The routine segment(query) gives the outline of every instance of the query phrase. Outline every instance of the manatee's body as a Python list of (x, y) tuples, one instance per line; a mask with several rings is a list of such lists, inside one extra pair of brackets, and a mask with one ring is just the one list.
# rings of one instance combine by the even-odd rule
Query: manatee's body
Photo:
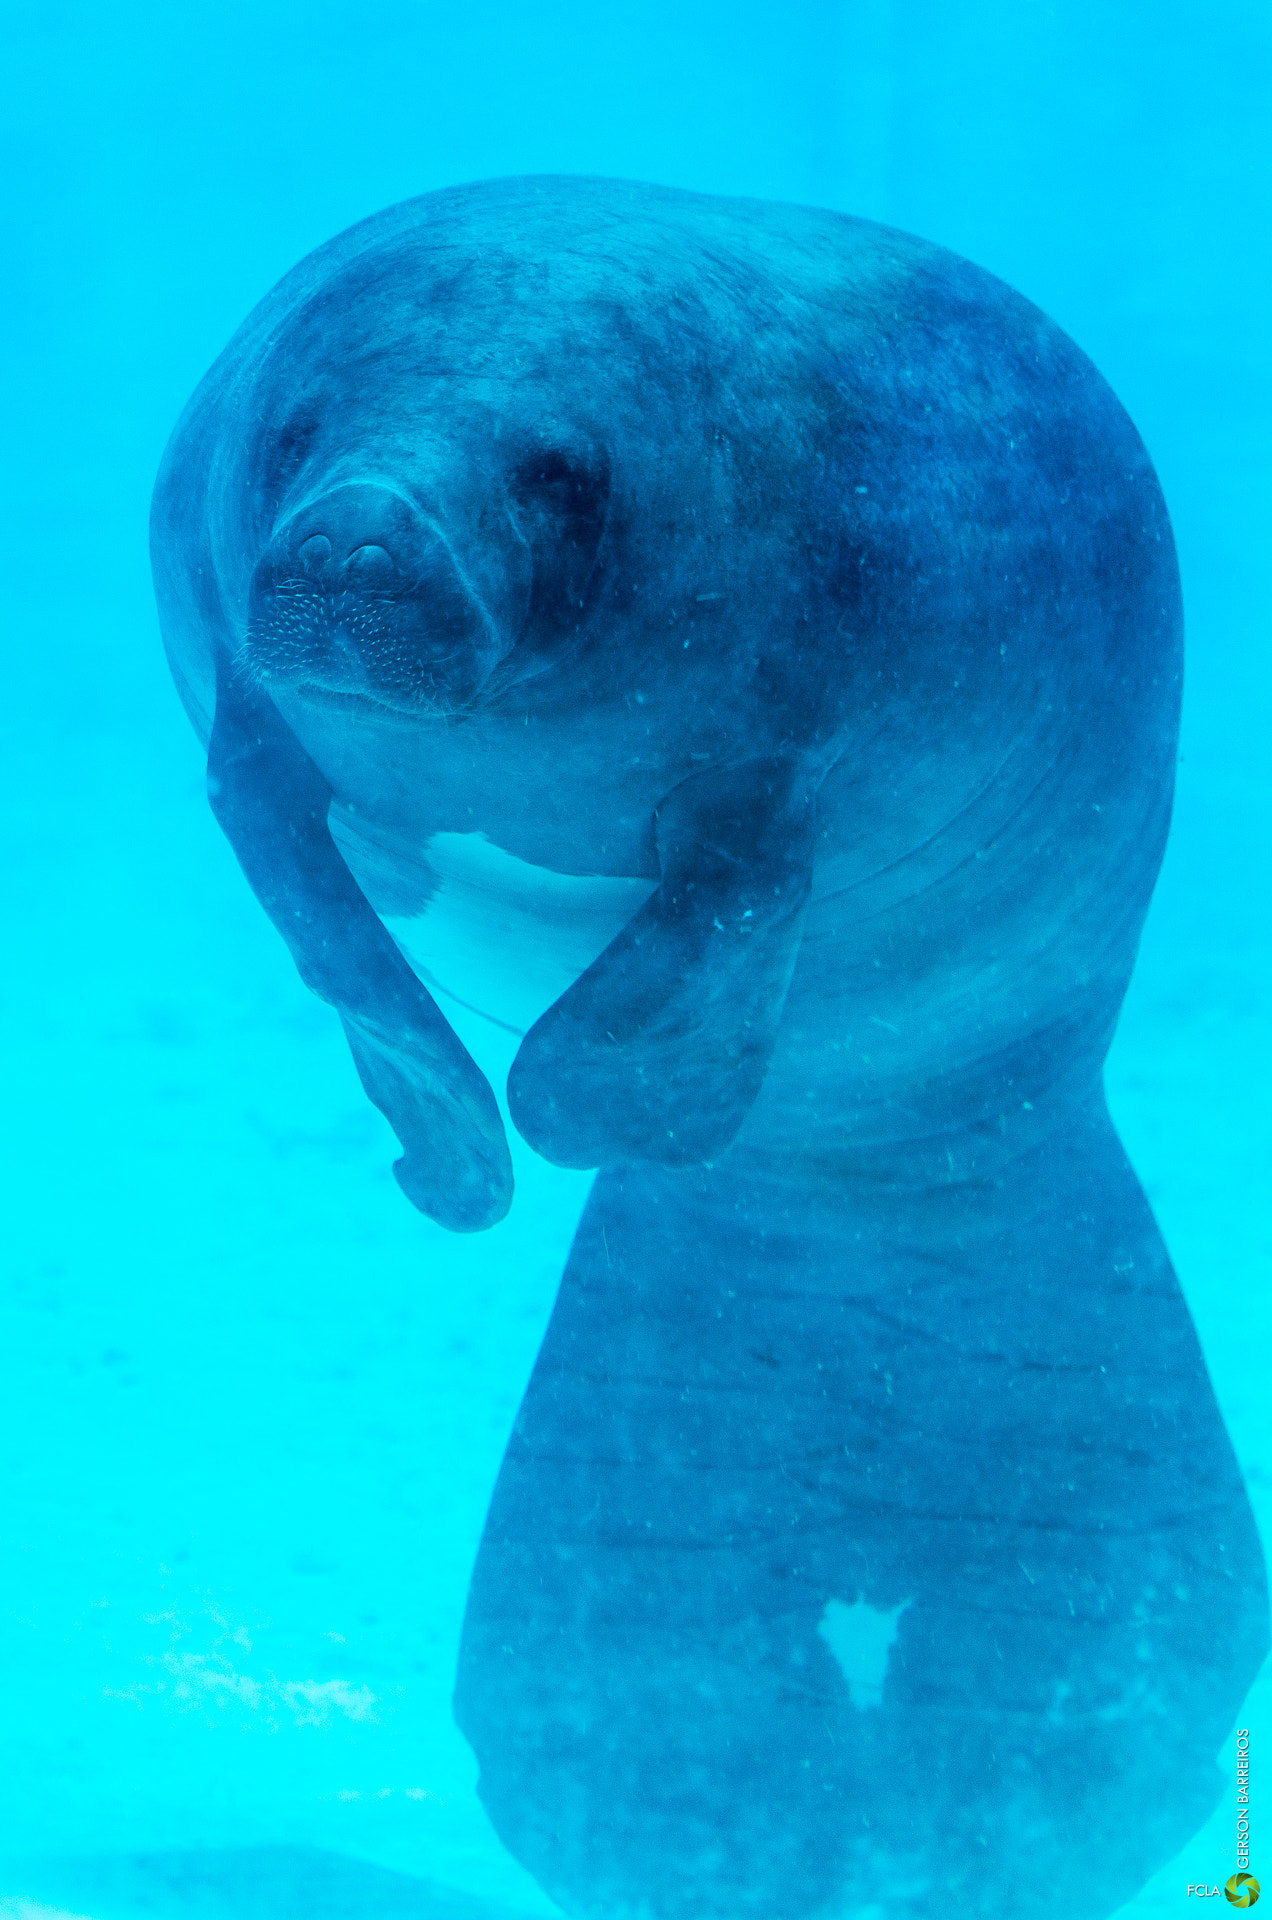
[(1168, 1258), (1106, 1115), (1099, 1080), (1168, 826), (1180, 672), (1179, 592), (1167, 517), (1143, 446), (1099, 375), (1041, 314), (986, 274), (923, 242), (833, 215), (593, 181), (514, 181), (429, 196), (361, 225), (302, 264), (253, 315), (196, 395), (170, 447), (155, 502), (156, 576), (173, 671), (209, 744), (212, 798), (249, 876), (311, 983), (340, 1009), (365, 1085), (404, 1140), (399, 1179), (419, 1206), (461, 1229), (500, 1217), (512, 1182), (492, 1093), (367, 904), (431, 937), (445, 902), (478, 901), (488, 973), (439, 982), (526, 1035), (508, 1083), (512, 1119), (541, 1153), (599, 1173), (496, 1492), (471, 1592), (456, 1702), (496, 1828), (568, 1912), (600, 1916), (843, 1915), (906, 1895), (914, 1913), (998, 1913), (1021, 1889), (1040, 1916), (1111, 1910), (1204, 1819), (1219, 1789), (1214, 1757), (1266, 1645), (1262, 1565), (1240, 1482)]

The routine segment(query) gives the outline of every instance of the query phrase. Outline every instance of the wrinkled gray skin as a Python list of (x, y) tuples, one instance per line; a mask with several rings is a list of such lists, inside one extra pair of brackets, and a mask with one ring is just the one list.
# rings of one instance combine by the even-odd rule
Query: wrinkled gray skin
[[(702, 1920), (845, 1913), (903, 1896), (915, 1915), (997, 1914), (1022, 1891), (1036, 1917), (1111, 1911), (1204, 1820), (1221, 1786), (1213, 1760), (1267, 1644), (1262, 1564), (1241, 1485), (1167, 1255), (1105, 1112), (1100, 1075), (1167, 832), (1180, 680), (1180, 599), (1167, 515), (1142, 443), (1095, 369), (1042, 315), (987, 274), (916, 239), (836, 215), (597, 181), (502, 181), (428, 196), (363, 223), (304, 261), (256, 310), (197, 392), (169, 447), (155, 496), (154, 571), (173, 673), (208, 748), (212, 805), (307, 981), (339, 1010), (364, 1084), (402, 1139), (404, 1191), (447, 1227), (482, 1228), (509, 1205), (511, 1168), (492, 1091), (367, 904), (409, 905), (433, 833), (478, 832), (521, 859), (562, 873), (643, 876), (656, 888), (622, 933), (526, 1035), (508, 1084), (513, 1122), (553, 1162), (601, 1167), (495, 1495), (471, 1591), (455, 1704), (498, 1832), (569, 1913)], [(824, 1631), (829, 1602), (899, 1614), (881, 1693), (853, 1688)]]

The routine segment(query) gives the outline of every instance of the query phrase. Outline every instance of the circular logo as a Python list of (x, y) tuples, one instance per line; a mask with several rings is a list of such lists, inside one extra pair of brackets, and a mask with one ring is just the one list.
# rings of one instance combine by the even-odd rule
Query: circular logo
[(1241, 1872), (1231, 1875), (1225, 1884), (1224, 1891), (1229, 1902), (1236, 1907), (1252, 1907), (1259, 1899), (1260, 1888), (1257, 1879), (1248, 1872)]

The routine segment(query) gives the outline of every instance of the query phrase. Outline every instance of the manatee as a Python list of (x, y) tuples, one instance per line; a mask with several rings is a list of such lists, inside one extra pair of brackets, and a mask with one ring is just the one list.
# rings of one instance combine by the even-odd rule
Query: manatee
[(997, 1914), (1023, 1894), (1037, 1918), (1112, 1911), (1204, 1821), (1221, 1791), (1215, 1757), (1268, 1644), (1264, 1568), (1242, 1484), (1163, 1240), (1106, 1113), (1101, 1074), (1168, 830), (1180, 692), (1181, 600), (1168, 517), (1144, 445), (1096, 369), (1038, 310), (984, 271), (923, 240), (832, 213), (599, 180), (545, 177), (434, 192), (363, 222), (304, 260), (255, 310), (196, 392), (165, 454), (152, 515), (156, 593), (176, 685), (205, 742), (213, 810), (306, 982), (339, 1012), (364, 1087), (398, 1133), (405, 1194), (446, 1228), (479, 1231), (506, 1213), (513, 1183), (500, 1102), (442, 1009), (463, 1001), (515, 1042), (505, 1110), (530, 1147), (561, 1167), (599, 1168), (492, 1501), (468, 1602), (454, 1703), (498, 1834), (567, 1913), (597, 1920), (785, 1920), (882, 1912)]

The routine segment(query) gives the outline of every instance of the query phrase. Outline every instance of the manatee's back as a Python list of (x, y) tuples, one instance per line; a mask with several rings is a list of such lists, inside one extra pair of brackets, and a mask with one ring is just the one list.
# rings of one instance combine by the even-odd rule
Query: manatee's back
[[(882, 233), (890, 271), (874, 280), (868, 323), (826, 324), (822, 375), (832, 439), (822, 473), (810, 477), (815, 528), (837, 515), (845, 528), (833, 592), (844, 689), (837, 758), (821, 789), (819, 855), (804, 941), (769, 1077), (739, 1148), (770, 1165), (797, 1139), (802, 1160), (877, 1176), (987, 1172), (1093, 1095), (1131, 969), (1169, 826), (1182, 671), (1182, 609), (1173, 542), (1161, 491), (1138, 433), (1095, 368), (1037, 309), (987, 274), (942, 250)], [(861, 242), (854, 234), (846, 253), (857, 306)]]

